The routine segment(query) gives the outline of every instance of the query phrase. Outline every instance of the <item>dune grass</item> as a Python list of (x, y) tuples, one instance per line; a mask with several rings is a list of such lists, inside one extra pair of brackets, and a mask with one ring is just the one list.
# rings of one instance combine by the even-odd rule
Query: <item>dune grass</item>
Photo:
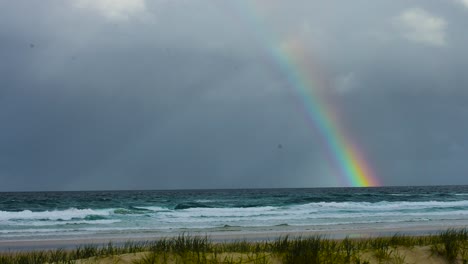
[[(365, 239), (354, 239), (346, 238), (342, 240), (329, 239), (323, 236), (301, 237), (281, 237), (273, 241), (256, 242), (240, 241), (217, 243), (210, 241), (208, 237), (201, 237), (182, 234), (177, 237), (143, 242), (127, 242), (122, 245), (117, 246), (111, 243), (103, 245), (82, 245), (72, 250), (59, 249), (44, 251), (16, 252), (6, 252), (0, 253), (0, 264), (45, 263), (100, 263), (100, 259), (127, 254), (136, 254), (131, 263), (138, 264), (167, 263), (192, 263), (196, 264), (211, 263), (241, 264), (246, 263), (261, 264), (272, 263), (298, 264), (305, 263), (339, 263), (354, 264), (377, 263), (407, 263), (405, 255), (398, 250), (404, 248), (410, 250), (416, 247), (429, 247), (433, 255), (445, 259), (446, 263), (468, 263), (468, 229), (449, 229), (435, 235), (415, 237), (397, 234), (391, 237), (381, 237)], [(87, 259), (93, 259), (93, 262), (86, 262)]]

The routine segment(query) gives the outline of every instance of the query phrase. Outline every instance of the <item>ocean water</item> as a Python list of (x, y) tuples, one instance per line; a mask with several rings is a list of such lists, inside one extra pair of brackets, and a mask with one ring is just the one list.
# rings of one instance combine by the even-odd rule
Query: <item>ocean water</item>
[(149, 235), (164, 236), (178, 234), (182, 232), (207, 233), (213, 232), (229, 234), (246, 232), (301, 231), (339, 232), (340, 230), (389, 229), (422, 229), (426, 228), (441, 229), (451, 227), (468, 226), (468, 186), (433, 186), (429, 187), (334, 188), (294, 189), (275, 189), (171, 191), (119, 191), (0, 193), (0, 240), (20, 240), (104, 237), (135, 237)]

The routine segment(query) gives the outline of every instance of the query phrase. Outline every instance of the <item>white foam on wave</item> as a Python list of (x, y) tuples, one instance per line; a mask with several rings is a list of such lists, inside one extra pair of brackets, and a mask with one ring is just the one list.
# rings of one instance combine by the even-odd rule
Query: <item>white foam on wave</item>
[(468, 208), (468, 200), (461, 201), (449, 201), (445, 202), (439, 201), (415, 202), (408, 202), (404, 201), (398, 202), (389, 202), (385, 201), (373, 203), (369, 202), (326, 202), (310, 203), (302, 205), (292, 206), (298, 208), (310, 208), (323, 210), (326, 209), (330, 209), (337, 210), (335, 209), (356, 210), (368, 210), (373, 211), (378, 210), (382, 211), (391, 210), (407, 210), (430, 209), (445, 208), (460, 207), (464, 207)]
[(195, 200), (195, 202), (200, 203), (207, 203), (214, 202), (212, 200), (204, 199), (198, 199), (200, 200)]
[(3, 225), (16, 226), (31, 226), (42, 227), (55, 226), (76, 225), (82, 224), (91, 225), (108, 225), (118, 223), (122, 221), (118, 219), (101, 219), (99, 220), (89, 220), (67, 221), (23, 221), (19, 222), (15, 221), (7, 221), (2, 223)]
[(134, 208), (153, 211), (155, 212), (164, 211), (169, 211), (170, 209), (164, 207), (154, 206), (135, 206)]
[(152, 214), (151, 220), (158, 225), (154, 228), (208, 228), (225, 225), (247, 227), (271, 226), (285, 223), (289, 225), (305, 226), (310, 225), (337, 225), (341, 224), (383, 223), (425, 222), (432, 221), (457, 220), (468, 221), (468, 201), (450, 202), (430, 202), (379, 202), (375, 203), (361, 202), (324, 202), (276, 207), (272, 206), (241, 208), (192, 208), (180, 210), (170, 210)]
[[(321, 202), (278, 207), (274, 206), (252, 207), (240, 208), (242, 207), (228, 208), (191, 208), (180, 210), (175, 210), (157, 206), (141, 207), (135, 207), (152, 211), (151, 215), (155, 218), (161, 219), (168, 218), (174, 219), (193, 218), (205, 218), (209, 219), (220, 218), (259, 218), (272, 217), (281, 219), (296, 218), (312, 218), (329, 217), (346, 218), (371, 216), (389, 216), (401, 214), (421, 215), (422, 216), (452, 213), (465, 215), (468, 210), (468, 201), (465, 200), (461, 201), (452, 201), (446, 202), (438, 201), (416, 202), (378, 202), (374, 203), (366, 202)], [(18, 212), (0, 211), (0, 221), (16, 221), (18, 222), (39, 220), (68, 221), (85, 218), (93, 215), (115, 217), (114, 209), (106, 209), (100, 210), (71, 208), (64, 210), (45, 211), (35, 212), (28, 210)], [(98, 219), (89, 221), (96, 223)]]
[(25, 210), (18, 212), (4, 211), (0, 211), (0, 221), (23, 220), (63, 220), (65, 221), (75, 219), (83, 219), (87, 216), (93, 215), (104, 216), (108, 216), (112, 210), (104, 210), (82, 209), (70, 208), (65, 210), (44, 211), (34, 212), (30, 210)]
[[(445, 221), (459, 220), (468, 222), (468, 200), (452, 201), (391, 202), (385, 201), (372, 203), (368, 202), (320, 202), (297, 205), (277, 206), (218, 208), (190, 208), (177, 210), (156, 206), (134, 207), (151, 211), (144, 214), (127, 215), (115, 213), (113, 208), (95, 210), (70, 208), (65, 210), (34, 212), (27, 210), (19, 212), (0, 211), (0, 234), (15, 236), (26, 236), (30, 234), (77, 234), (83, 232), (95, 233), (106, 232), (126, 232), (135, 228), (139, 230), (177, 230), (183, 228), (213, 228), (223, 226), (258, 227), (271, 226), (285, 224), (297, 226), (318, 225), (350, 225), (357, 224), (420, 222), (441, 223)], [(93, 218), (88, 216), (106, 216)]]
[(449, 202), (431, 201), (426, 202), (379, 202), (375, 203), (365, 202), (325, 202), (311, 203), (300, 205), (293, 205), (281, 207), (268, 206), (260, 207), (238, 208), (192, 208), (180, 210), (168, 210), (157, 212), (153, 216), (159, 219), (176, 222), (177, 219), (190, 218), (206, 218), (210, 219), (221, 218), (250, 218), (254, 220), (258, 218), (269, 217), (277, 217), (283, 219), (303, 219), (331, 217), (342, 218), (385, 216), (390, 216), (408, 214), (415, 216), (423, 216), (445, 214), (455, 214), (466, 215), (468, 212), (468, 201), (453, 201)]
[(464, 219), (468, 220), (468, 211), (464, 210), (455, 210), (448, 212), (409, 212), (405, 213), (397, 212), (384, 212), (362, 213), (357, 211), (350, 213), (329, 212), (311, 213), (306, 210), (291, 210), (274, 213), (253, 215), (232, 215), (228, 217), (203, 216), (199, 214), (193, 215), (162, 214), (154, 218), (160, 224), (165, 224), (176, 227), (181, 225), (185, 225), (189, 226), (195, 224), (201, 224), (206, 225), (224, 223), (228, 223), (234, 225), (269, 225), (273, 223), (278, 223), (312, 224), (341, 221), (345, 220), (359, 223), (364, 220), (381, 221), (384, 219), (394, 219), (405, 222), (409, 220), (414, 221), (438, 220), (449, 219)]
[(219, 218), (242, 217), (251, 217), (263, 215), (272, 215), (276, 214), (284, 209), (280, 207), (268, 206), (263, 207), (231, 208), (191, 208), (179, 210), (171, 210), (155, 214), (154, 217), (173, 218), (191, 218), (195, 217), (204, 218)]

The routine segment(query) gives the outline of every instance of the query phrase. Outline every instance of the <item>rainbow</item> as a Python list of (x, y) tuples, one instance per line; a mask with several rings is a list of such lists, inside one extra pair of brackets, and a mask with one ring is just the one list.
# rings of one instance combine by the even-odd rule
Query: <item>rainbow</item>
[(319, 94), (318, 78), (314, 78), (314, 66), (306, 59), (308, 54), (299, 38), (280, 43), (268, 33), (267, 28), (261, 18), (261, 10), (260, 6), (256, 4), (254, 0), (235, 0), (241, 5), (239, 10), (240, 14), (247, 14), (246, 18), (250, 24), (256, 26), (259, 30), (255, 32), (256, 37), (260, 37), (262, 42), (268, 47), (268, 53), (275, 63), (287, 77), (296, 98), (301, 102), (301, 106), (305, 111), (307, 118), (314, 129), (318, 132), (326, 147), (328, 156), (338, 174), (338, 179), (343, 185), (357, 187), (380, 186), (380, 182), (375, 175), (362, 150), (358, 148), (358, 144), (351, 139), (343, 128), (339, 126), (340, 123), (334, 109), (330, 108), (328, 103), (324, 97)]

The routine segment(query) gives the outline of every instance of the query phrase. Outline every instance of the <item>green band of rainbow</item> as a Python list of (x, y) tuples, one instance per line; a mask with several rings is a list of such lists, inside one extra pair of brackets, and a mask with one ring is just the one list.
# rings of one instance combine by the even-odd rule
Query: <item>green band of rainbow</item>
[(308, 54), (299, 40), (289, 41), (282, 45), (268, 34), (266, 28), (260, 18), (260, 11), (254, 0), (238, 1), (244, 5), (241, 9), (247, 11), (249, 23), (259, 28), (256, 32), (257, 37), (263, 38), (260, 40), (269, 47), (268, 51), (274, 62), (282, 71), (287, 77), (293, 89), (295, 95), (299, 100), (306, 114), (312, 125), (318, 132), (323, 140), (333, 164), (339, 175), (337, 176), (342, 184), (349, 186), (359, 187), (368, 186), (377, 186), (381, 185), (379, 181), (375, 176), (371, 167), (358, 147), (358, 145), (346, 136), (345, 130), (339, 127), (338, 117), (327, 103), (324, 97), (318, 94), (318, 88), (313, 76), (313, 69), (306, 59)]

